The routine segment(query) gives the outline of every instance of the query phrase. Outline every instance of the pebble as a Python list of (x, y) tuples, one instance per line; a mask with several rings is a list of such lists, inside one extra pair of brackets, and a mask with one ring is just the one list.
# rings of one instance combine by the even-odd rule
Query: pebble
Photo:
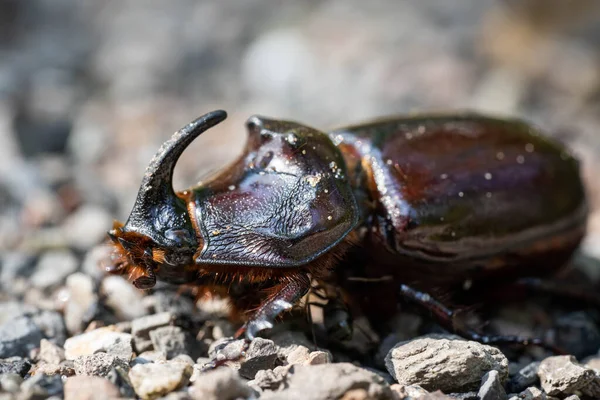
[(152, 349), (152, 342), (150, 338), (150, 331), (154, 330), (158, 328), (170, 325), (175, 321), (175, 315), (169, 312), (163, 312), (156, 314), (150, 315), (139, 318), (133, 320), (131, 326), (134, 343), (137, 352), (140, 353)]
[(79, 264), (77, 259), (71, 251), (65, 250), (53, 250), (44, 253), (40, 258), (37, 264), (34, 272), (30, 279), (31, 284), (37, 288), (44, 289), (55, 287), (63, 283), (66, 278), (77, 270)]
[(108, 375), (113, 368), (120, 367), (127, 370), (129, 369), (129, 363), (120, 358), (110, 354), (100, 352), (95, 354), (82, 356), (77, 357), (74, 361), (76, 375), (93, 376), (99, 376), (104, 377)]
[(7, 321), (0, 326), (0, 358), (6, 358), (16, 356), (25, 357), (29, 357), (29, 352), (35, 348), (39, 347), (43, 334), (39, 327), (35, 324), (32, 318), (28, 316), (20, 316), (8, 321)]
[(112, 250), (110, 246), (102, 245), (94, 247), (85, 254), (82, 264), (81, 269), (82, 272), (91, 277), (96, 281), (100, 281), (105, 275), (105, 268), (110, 264), (110, 257)]
[(292, 367), (290, 364), (285, 366), (279, 366), (273, 369), (265, 370), (261, 370), (257, 372), (253, 380), (249, 381), (247, 384), (259, 392), (266, 390), (276, 390), (282, 385), (286, 378), (287, 373)]
[(63, 397), (63, 385), (62, 378), (58, 375), (52, 375), (50, 376), (42, 374), (36, 374), (22, 383), (20, 390), (21, 391), (20, 398), (29, 399), (41, 399), (48, 398), (51, 396), (56, 396)]
[(187, 384), (192, 373), (192, 367), (186, 363), (176, 362), (166, 362), (164, 363), (152, 363), (135, 365), (129, 372), (129, 378), (137, 395), (143, 399), (153, 399), (162, 396), (179, 388)]
[(51, 364), (58, 364), (64, 360), (65, 360), (65, 353), (64, 349), (57, 345), (46, 339), (42, 339), (40, 343), (40, 351), (37, 357), (39, 361)]
[(65, 343), (65, 356), (67, 360), (73, 360), (80, 356), (90, 355), (99, 352), (105, 352), (116, 356), (127, 362), (131, 360), (133, 352), (131, 343), (133, 335), (120, 332), (116, 332), (114, 326), (100, 328), (69, 338)]
[(64, 400), (92, 400), (115, 399), (121, 397), (119, 390), (114, 384), (107, 379), (95, 376), (73, 376), (65, 380), (64, 387)]
[(41, 330), (44, 336), (48, 338), (53, 342), (60, 345), (64, 344), (67, 336), (67, 332), (64, 320), (61, 314), (56, 311), (43, 310), (30, 314), (33, 321)]
[(65, 323), (69, 332), (73, 334), (81, 333), (83, 329), (92, 307), (97, 303), (98, 299), (94, 291), (94, 283), (91, 277), (82, 273), (75, 273), (68, 276), (66, 280), (66, 287), (68, 295), (68, 299), (65, 303), (64, 309)]
[(171, 291), (161, 290), (163, 291), (157, 291), (150, 296), (147, 296), (145, 299), (151, 306), (156, 314), (168, 313), (172, 315), (192, 315), (196, 309), (194, 301), (190, 298)]
[(412, 400), (412, 399), (416, 400), (420, 400), (424, 398), (429, 395), (428, 391), (417, 385), (410, 385), (392, 384), (390, 387), (392, 391), (396, 393), (401, 400)]
[(253, 379), (258, 371), (261, 370), (271, 369), (275, 367), (279, 359), (278, 356), (278, 349), (274, 342), (271, 340), (258, 337), (252, 340), (247, 349), (245, 359), (241, 364), (239, 371), (239, 374), (246, 379)]
[(283, 383), (276, 392), (264, 392), (261, 396), (261, 400), (288, 399), (292, 400), (317, 399), (340, 399), (351, 390), (359, 389), (364, 390), (365, 398), (376, 400), (391, 400), (395, 398), (394, 394), (383, 378), (373, 373), (349, 363), (335, 363), (310, 366), (303, 366), (299, 365), (291, 366)]
[(512, 376), (507, 384), (507, 390), (512, 393), (518, 393), (522, 391), (528, 387), (535, 385), (539, 381), (538, 372), (540, 362), (533, 362), (522, 368), (513, 376)]
[(27, 360), (20, 357), (12, 357), (7, 359), (0, 359), (0, 374), (17, 374), (23, 378), (29, 371), (31, 367), (31, 363)]
[(454, 336), (433, 334), (397, 344), (388, 354), (385, 361), (388, 372), (401, 384), (406, 385), (417, 384), (428, 390), (441, 390), (445, 392), (464, 392), (478, 389), (483, 376), (491, 370), (498, 370), (501, 383), (505, 381), (508, 375), (508, 360), (497, 348), (470, 341), (463, 340)]
[(0, 387), (1, 391), (12, 393), (19, 391), (21, 385), (23, 381), (23, 377), (16, 373), (0, 373)]
[(526, 389), (517, 395), (514, 395), (509, 398), (509, 400), (549, 400), (556, 399), (555, 397), (549, 396), (538, 388), (536, 387), (531, 387)]
[(114, 310), (118, 318), (122, 320), (131, 320), (142, 317), (146, 314), (146, 308), (143, 301), (143, 292), (137, 289), (129, 282), (120, 276), (107, 276), (102, 282), (102, 291), (106, 296), (106, 304)]
[(108, 228), (112, 226), (113, 218), (105, 209), (94, 205), (84, 205), (66, 218), (63, 224), (62, 228), (69, 244), (79, 250), (85, 251), (100, 243), (106, 239), (106, 232)]
[(236, 360), (241, 359), (243, 350), (244, 352), (246, 345), (245, 340), (241, 339), (236, 340), (231, 338), (223, 338), (225, 339), (218, 340), (212, 343), (208, 351), (208, 356), (212, 359), (223, 359)]
[(477, 394), (479, 400), (503, 400), (507, 399), (507, 395), (503, 386), (500, 379), (499, 373), (495, 370), (491, 370), (483, 376), (481, 386)]
[(54, 364), (41, 362), (35, 365), (35, 367), (30, 371), (31, 375), (43, 374), (48, 376), (53, 375), (57, 375), (66, 377), (75, 375), (75, 370), (73, 361), (65, 361), (58, 364)]
[(193, 399), (202, 400), (233, 400), (241, 398), (249, 398), (253, 393), (252, 389), (240, 379), (238, 375), (233, 369), (227, 368), (218, 368), (218, 369), (203, 373), (198, 376), (190, 390), (190, 394)]
[(167, 359), (171, 359), (179, 355), (187, 354), (190, 352), (191, 344), (186, 332), (181, 328), (177, 326), (165, 326), (153, 330), (149, 332), (149, 335), (155, 351), (160, 351), (164, 353)]
[(555, 356), (544, 359), (539, 366), (538, 374), (540, 379), (542, 388), (547, 394), (564, 396), (572, 394), (582, 393), (593, 398), (600, 398), (600, 376), (593, 370), (578, 363), (574, 356)]

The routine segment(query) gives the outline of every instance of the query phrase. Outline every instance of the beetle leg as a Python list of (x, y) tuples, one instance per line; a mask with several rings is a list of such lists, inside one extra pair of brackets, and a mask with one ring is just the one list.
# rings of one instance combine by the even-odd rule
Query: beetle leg
[(565, 354), (562, 350), (537, 338), (527, 338), (516, 336), (485, 335), (455, 323), (456, 311), (449, 308), (425, 292), (421, 292), (404, 284), (400, 284), (400, 295), (404, 298), (422, 307), (431, 313), (435, 320), (445, 329), (467, 339), (486, 344), (496, 345), (503, 344), (512, 344), (524, 346), (535, 345), (549, 350), (558, 354)]
[(274, 321), (282, 312), (290, 310), (310, 289), (310, 279), (305, 276), (299, 276), (298, 278), (277, 286), (273, 288), (274, 294), (267, 299), (256, 311), (248, 321), (236, 333), (235, 337), (238, 338), (244, 334), (247, 339), (252, 340), (261, 330), (272, 328)]

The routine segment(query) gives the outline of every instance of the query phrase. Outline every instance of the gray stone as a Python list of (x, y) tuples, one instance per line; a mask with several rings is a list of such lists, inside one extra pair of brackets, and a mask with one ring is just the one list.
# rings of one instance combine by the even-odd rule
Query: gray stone
[(33, 321), (41, 330), (44, 336), (55, 343), (61, 345), (66, 341), (67, 333), (63, 317), (59, 312), (46, 310), (37, 312), (30, 315)]
[(23, 381), (22, 376), (16, 373), (0, 373), (0, 391), (3, 391), (11, 393), (18, 392)]
[(270, 338), (278, 346), (279, 350), (279, 354), (282, 359), (286, 359), (289, 353), (295, 350), (298, 346), (302, 346), (308, 349), (313, 348), (314, 344), (309, 341), (303, 333), (296, 331), (285, 330), (285, 331), (278, 332)]
[(176, 362), (166, 362), (164, 363), (152, 363), (135, 365), (129, 372), (129, 377), (137, 395), (143, 399), (153, 399), (162, 396), (179, 388), (187, 384), (192, 373), (192, 367), (186, 363)]
[(155, 351), (163, 351), (168, 359), (173, 358), (181, 354), (189, 354), (190, 340), (186, 333), (180, 327), (174, 326), (164, 326), (150, 331), (149, 335)]
[(292, 367), (290, 364), (285, 366), (279, 366), (273, 369), (265, 370), (259, 370), (256, 374), (253, 380), (249, 381), (248, 384), (251, 387), (260, 392), (264, 390), (276, 390), (282, 385), (286, 378), (287, 374)]
[(25, 357), (29, 357), (29, 352), (35, 348), (39, 347), (43, 334), (39, 327), (33, 321), (29, 316), (21, 316), (5, 322), (0, 327), (0, 358), (6, 358), (16, 356)]
[(28, 373), (31, 367), (31, 363), (27, 360), (20, 357), (13, 357), (6, 359), (0, 359), (0, 374), (17, 374), (23, 377)]
[(59, 364), (54, 364), (41, 362), (35, 365), (35, 367), (29, 372), (33, 375), (42, 374), (50, 376), (53, 375), (57, 375), (66, 377), (75, 375), (75, 370), (73, 361), (64, 361)]
[(29, 278), (32, 285), (38, 288), (43, 289), (55, 287), (63, 283), (67, 276), (75, 272), (78, 267), (78, 260), (72, 252), (65, 250), (55, 250), (44, 253), (38, 262), (34, 274)]
[(94, 283), (91, 277), (82, 273), (75, 273), (68, 276), (66, 280), (66, 289), (68, 293), (69, 299), (66, 303), (64, 309), (65, 323), (68, 330), (71, 334), (77, 334), (82, 332), (91, 308), (97, 303), (98, 299), (94, 291)]
[(241, 359), (246, 348), (246, 344), (245, 340), (241, 339), (237, 340), (230, 338), (224, 338), (224, 339), (213, 342), (209, 348), (208, 354), (211, 359), (220, 360), (241, 360)]
[(171, 325), (175, 319), (175, 315), (169, 312), (162, 312), (162, 313), (145, 316), (132, 321), (131, 329), (136, 350), (139, 353), (152, 349), (152, 342), (150, 338), (150, 331), (154, 330), (158, 328)]
[(567, 397), (563, 400), (580, 400), (580, 397), (576, 395), (572, 395)]
[(115, 331), (113, 326), (99, 328), (70, 338), (65, 343), (65, 357), (69, 360), (73, 360), (80, 356), (89, 355), (99, 352), (105, 352), (116, 356), (127, 362), (131, 360), (133, 352), (131, 344), (133, 337), (129, 334)]
[(40, 343), (40, 351), (37, 358), (40, 361), (51, 364), (58, 364), (64, 360), (65, 360), (65, 353), (64, 349), (46, 339), (42, 339)]
[(522, 391), (528, 387), (535, 385), (539, 381), (538, 372), (540, 362), (533, 362), (522, 368), (513, 376), (512, 376), (507, 384), (507, 391), (514, 393), (518, 393)]
[(572, 394), (582, 393), (594, 398), (600, 396), (600, 378), (594, 371), (579, 364), (573, 356), (555, 356), (544, 359), (539, 366), (538, 374), (541, 382), (542, 389), (548, 394), (553, 396), (557, 395), (564, 396)]
[(403, 399), (412, 400), (420, 400), (424, 398), (430, 393), (421, 387), (417, 385), (408, 385), (392, 384), (390, 387), (392, 391), (396, 393), (400, 400), (405, 400)]
[(252, 340), (247, 349), (245, 359), (241, 364), (239, 371), (239, 374), (243, 377), (249, 379), (253, 379), (258, 371), (274, 368), (278, 362), (278, 349), (272, 340), (264, 339), (259, 337)]
[(82, 264), (81, 269), (82, 272), (91, 277), (96, 281), (100, 281), (106, 274), (104, 269), (109, 265), (112, 249), (110, 246), (100, 245), (93, 248), (85, 254)]
[(241, 398), (248, 398), (253, 393), (250, 387), (241, 380), (236, 372), (229, 368), (218, 368), (218, 369), (203, 373), (198, 376), (190, 390), (190, 394), (193, 399), (202, 400), (233, 400)]
[[(292, 400), (309, 399), (340, 399), (351, 391), (353, 395), (376, 400), (391, 400), (396, 397), (383, 378), (373, 373), (348, 363), (335, 363), (310, 366), (303, 366), (299, 365), (291, 366), (285, 380), (276, 392), (264, 392), (261, 396), (261, 400), (288, 399)], [(346, 398), (352, 398), (349, 394)]]
[(549, 396), (538, 388), (536, 387), (530, 387), (519, 393), (518, 395), (509, 397), (509, 400), (549, 400), (555, 398)]
[(31, 314), (39, 311), (37, 308), (31, 305), (15, 301), (7, 301), (5, 302), (0, 302), (0, 325), (5, 323), (5, 322), (26, 314)]
[(102, 282), (102, 291), (106, 296), (106, 304), (110, 306), (118, 317), (123, 320), (132, 320), (143, 317), (146, 313), (146, 308), (143, 301), (143, 292), (137, 289), (129, 282), (122, 277), (114, 276), (107, 276)]
[(172, 315), (192, 315), (196, 309), (196, 307), (192, 299), (185, 296), (177, 295), (177, 293), (166, 291), (158, 291), (145, 298), (154, 310), (157, 315), (165, 313), (168, 313)]
[(112, 382), (105, 378), (94, 376), (74, 376), (66, 379), (64, 386), (64, 400), (91, 400), (114, 399), (121, 397), (119, 390)]
[(62, 397), (63, 393), (63, 385), (61, 377), (58, 375), (54, 375), (50, 376), (42, 374), (36, 374), (22, 383), (21, 388), (21, 397), (27, 399), (44, 399), (53, 396), (57, 396)]
[(95, 354), (82, 356), (79, 357), (74, 360), (75, 370), (77, 375), (92, 376), (99, 376), (104, 377), (108, 375), (113, 368), (119, 367), (126, 370), (129, 369), (129, 364), (122, 359), (110, 354), (100, 352)]
[(445, 392), (465, 392), (478, 389), (483, 375), (492, 370), (498, 370), (501, 383), (505, 381), (508, 375), (508, 359), (496, 348), (471, 341), (466, 341), (454, 336), (440, 335), (430, 335), (397, 344), (388, 354), (386, 358), (386, 367), (389, 373), (401, 384), (406, 385), (417, 384), (428, 390), (441, 390)]
[(70, 245), (79, 250), (86, 250), (100, 243), (106, 239), (106, 233), (107, 227), (110, 227), (113, 221), (113, 217), (104, 209), (94, 205), (84, 205), (67, 217), (62, 226), (63, 231)]
[(479, 399), (480, 400), (503, 400), (507, 399), (507, 395), (501, 382), (498, 371), (494, 370), (491, 370), (483, 376), (481, 386), (477, 394)]

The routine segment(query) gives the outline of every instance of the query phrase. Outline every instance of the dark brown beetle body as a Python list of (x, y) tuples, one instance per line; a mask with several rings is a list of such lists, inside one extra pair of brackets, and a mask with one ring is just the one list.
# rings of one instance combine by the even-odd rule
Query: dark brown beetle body
[(327, 134), (295, 123), (254, 117), (248, 120), (249, 140), (239, 161), (204, 184), (176, 194), (171, 185), (173, 166), (187, 145), (204, 130), (226, 118), (224, 112), (217, 111), (200, 118), (178, 132), (161, 149), (148, 168), (132, 213), (124, 226), (116, 226), (109, 234), (116, 246), (114, 271), (129, 274), (136, 287), (151, 288), (156, 280), (203, 285), (239, 285), (247, 288), (248, 298), (231, 300), (239, 308), (258, 307), (245, 326), (246, 337), (252, 337), (260, 330), (271, 327), (275, 317), (289, 309), (308, 292), (312, 280), (353, 290), (348, 278), (380, 279), (391, 276), (391, 288), (401, 283), (424, 289), (434, 286), (452, 286), (469, 282), (548, 274), (565, 263), (584, 235), (587, 207), (577, 162), (562, 146), (546, 138), (523, 122), (488, 118), (476, 115), (389, 119), (342, 129)]

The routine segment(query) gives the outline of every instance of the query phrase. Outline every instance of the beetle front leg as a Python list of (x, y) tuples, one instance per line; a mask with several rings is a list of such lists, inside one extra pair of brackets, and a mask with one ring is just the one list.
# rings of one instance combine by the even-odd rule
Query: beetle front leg
[(310, 289), (310, 279), (306, 276), (298, 276), (293, 279), (285, 283), (279, 285), (273, 288), (274, 294), (269, 297), (254, 313), (250, 319), (237, 331), (235, 337), (238, 338), (245, 334), (245, 336), (249, 341), (256, 337), (257, 333), (263, 330), (272, 328), (275, 320), (282, 312), (290, 310)]
[(524, 346), (528, 346), (532, 345), (541, 347), (551, 351), (557, 354), (565, 354), (562, 350), (545, 342), (538, 338), (526, 338), (514, 336), (485, 335), (455, 323), (456, 311), (449, 308), (425, 292), (421, 292), (405, 284), (401, 284), (399, 292), (402, 297), (418, 305), (431, 313), (433, 317), (443, 328), (464, 338), (486, 344), (496, 345), (503, 344), (512, 344)]

